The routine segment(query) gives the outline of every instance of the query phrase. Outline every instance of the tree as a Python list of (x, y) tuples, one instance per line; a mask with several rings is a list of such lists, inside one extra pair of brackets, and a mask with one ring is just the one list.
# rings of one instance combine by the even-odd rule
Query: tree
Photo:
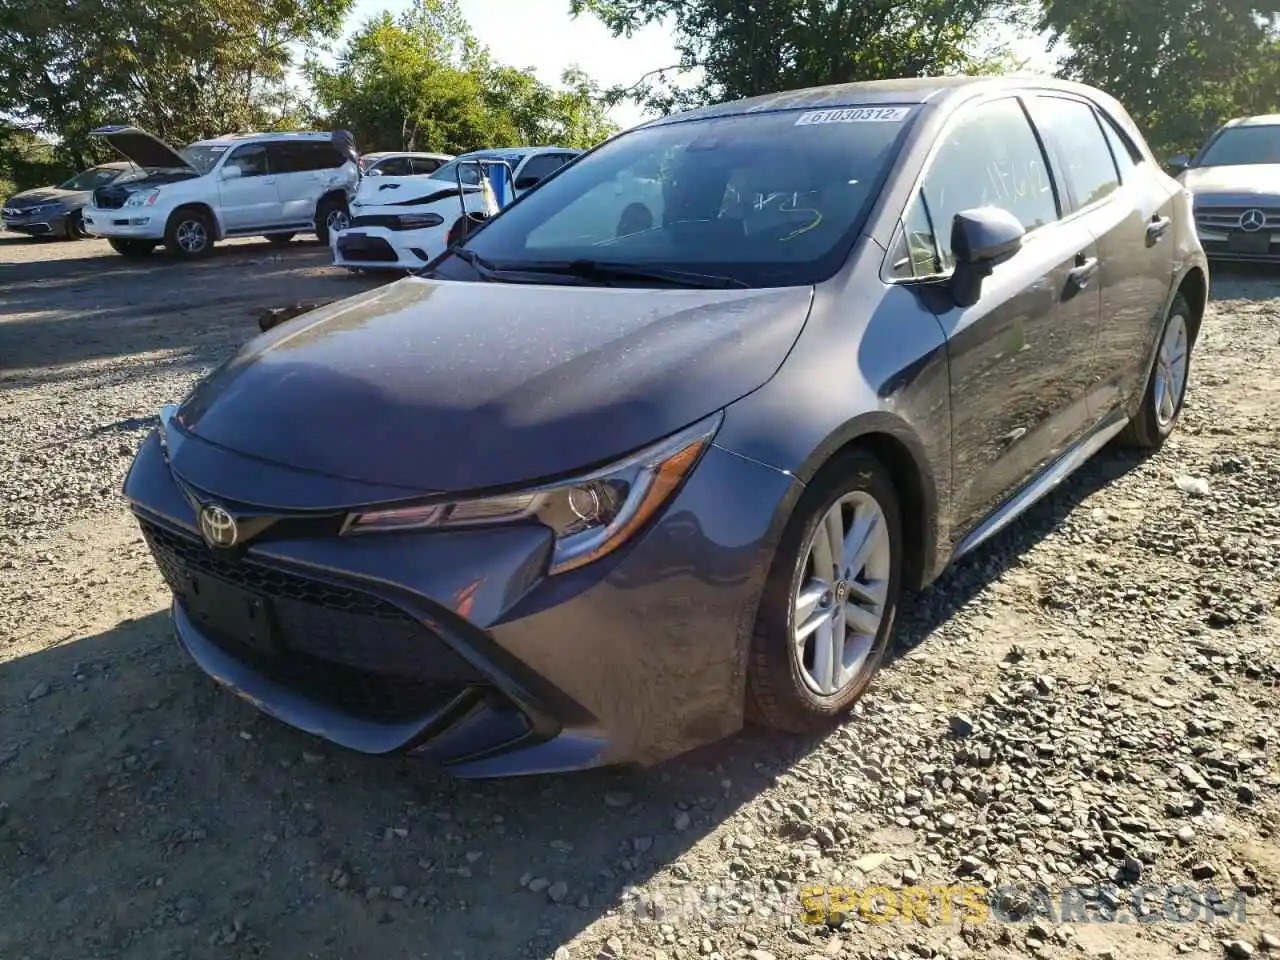
[[(633, 87), (612, 90), (613, 98), (630, 97), (662, 112), (699, 102), (738, 98), (803, 87), (860, 80), (982, 71), (989, 66), (976, 52), (975, 41), (997, 22), (1023, 22), (1030, 16), (1027, 0), (571, 0), (572, 13), (592, 12), (617, 36), (628, 36), (650, 23), (672, 23), (679, 61), (640, 79)], [(667, 84), (671, 76), (701, 69), (705, 79), (693, 89), (675, 89)]]
[(1042, 27), (1070, 48), (1063, 62), (1064, 75), (1104, 88), (1123, 102), (1144, 129), (1154, 148), (1163, 153), (1195, 149), (1218, 124), (1232, 117), (1280, 110), (1280, 3), (1251, 0), (1045, 0)]
[(488, 51), (475, 39), (455, 0), (417, 0), (413, 8), (397, 17), (385, 13), (366, 22), (350, 40), (331, 68), (312, 58), (306, 68), (323, 123), (353, 131), (361, 149), (427, 149), (455, 153), (497, 145), (551, 144), (591, 146), (612, 132), (596, 87), (578, 70), (567, 71), (558, 90), (539, 81), (531, 69), (522, 70), (494, 63)]
[(65, 158), (82, 167), (93, 148), (87, 135), (93, 127), (109, 122), (133, 122), (166, 139), (182, 142), (205, 136), (288, 123), (293, 105), (284, 79), (294, 46), (337, 34), (353, 0), (91, 0), (0, 0), (0, 113), (28, 130), (56, 135)]

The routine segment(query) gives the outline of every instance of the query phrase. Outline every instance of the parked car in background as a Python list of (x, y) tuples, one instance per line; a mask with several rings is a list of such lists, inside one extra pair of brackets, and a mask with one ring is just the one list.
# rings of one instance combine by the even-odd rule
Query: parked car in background
[[(418, 270), (468, 230), (468, 217), (484, 220), (583, 152), (581, 150), (555, 147), (525, 147), (471, 152), (451, 160), (426, 177), (412, 176), (368, 176), (362, 180), (352, 204), (349, 227), (333, 237), (334, 264), (354, 269)], [(485, 168), (495, 174), (491, 179), (494, 190), (487, 193), (482, 184), (481, 160), (501, 162), (510, 170), (510, 178), (495, 165)]]
[(365, 175), (401, 176), (430, 175), (455, 157), (447, 154), (412, 152), (376, 152), (362, 155), (360, 159), (361, 172)]
[(349, 200), (358, 179), (357, 165), (333, 144), (333, 134), (312, 132), (239, 134), (196, 142), (178, 151), (137, 127), (111, 126), (93, 131), (147, 173), (143, 178), (97, 188), (83, 214), (87, 231), (107, 238), (115, 250), (126, 256), (147, 256), (160, 244), (179, 257), (196, 258), (209, 254), (217, 240), (247, 236), (265, 236), (275, 243), (286, 243), (298, 233), (313, 232), (326, 244), (332, 231), (346, 224)]
[(1182, 183), (1193, 195), (1198, 235), (1209, 257), (1220, 260), (1280, 262), (1280, 114), (1231, 120), (1214, 133), (1195, 156), (1180, 155), (1169, 161)]
[(91, 167), (58, 186), (35, 188), (15, 194), (7, 199), (0, 210), (0, 225), (6, 230), (41, 238), (79, 239), (88, 235), (82, 219), (82, 211), (89, 201), (94, 189), (114, 185), (121, 185), (146, 176), (146, 172), (130, 163), (112, 162)]
[[(177, 637), (200, 666), (253, 704), (305, 730), (366, 753), (412, 752), (470, 777), (576, 769), (627, 760), (651, 763), (736, 731), (747, 717), (784, 731), (823, 730), (862, 696), (887, 654), (899, 600), (996, 535), (1112, 440), (1155, 451), (1176, 426), (1210, 283), (1187, 192), (1162, 170), (1122, 105), (1094, 88), (1043, 78), (935, 78), (825, 86), (703, 108), (632, 128), (565, 167), (414, 276), (289, 320), (259, 337), (163, 414), (132, 465), (124, 491), (172, 592)], [(657, 179), (665, 206), (648, 229), (602, 217), (583, 198), (602, 195), (648, 207)]]

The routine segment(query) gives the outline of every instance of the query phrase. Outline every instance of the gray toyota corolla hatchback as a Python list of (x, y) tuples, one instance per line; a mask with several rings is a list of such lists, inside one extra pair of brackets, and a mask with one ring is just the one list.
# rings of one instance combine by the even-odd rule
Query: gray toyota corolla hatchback
[(258, 337), (162, 416), (127, 477), (125, 491), (173, 594), (177, 636), (203, 670), (281, 720), (359, 751), (418, 753), (469, 777), (565, 770), (621, 761), (653, 762), (736, 731), (747, 717), (790, 732), (820, 727), (847, 710), (869, 685), (889, 643), (898, 599), (995, 534), (1112, 439), (1155, 450), (1177, 421), (1210, 282), (1185, 191), (1162, 171), (1120, 104), (1093, 89), (1049, 81), (952, 79), (854, 84), (780, 94), (669, 116), (611, 139), (563, 168), (415, 276), (296, 318)]

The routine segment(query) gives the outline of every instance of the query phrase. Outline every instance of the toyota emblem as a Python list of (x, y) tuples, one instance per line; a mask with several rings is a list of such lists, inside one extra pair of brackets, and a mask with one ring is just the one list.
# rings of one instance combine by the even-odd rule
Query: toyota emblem
[(199, 516), (199, 525), (202, 536), (211, 547), (229, 548), (236, 544), (239, 534), (238, 526), (233, 516), (222, 507), (215, 504), (202, 506)]
[(1240, 217), (1239, 224), (1242, 230), (1252, 233), (1260, 230), (1265, 226), (1266, 220), (1266, 215), (1264, 211), (1258, 208), (1254, 208), (1245, 211)]

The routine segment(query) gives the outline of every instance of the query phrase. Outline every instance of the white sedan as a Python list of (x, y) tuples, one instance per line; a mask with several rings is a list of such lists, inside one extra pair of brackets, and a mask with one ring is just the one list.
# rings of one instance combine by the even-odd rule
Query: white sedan
[[(474, 219), (486, 219), (582, 152), (574, 148), (528, 147), (469, 152), (447, 163), (428, 176), (365, 176), (351, 205), (351, 219), (347, 228), (331, 237), (335, 265), (356, 269), (418, 270), (445, 250), (451, 243), (465, 235), (467, 224), (463, 209)], [(489, 166), (486, 181), (476, 160), (501, 161), (511, 169), (510, 183), (501, 167)]]

